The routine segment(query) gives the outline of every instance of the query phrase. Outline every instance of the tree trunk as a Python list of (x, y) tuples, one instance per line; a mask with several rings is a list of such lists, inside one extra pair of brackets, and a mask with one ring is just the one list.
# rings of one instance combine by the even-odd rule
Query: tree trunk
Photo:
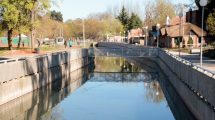
[(17, 48), (20, 48), (20, 44), (22, 39), (21, 37), (21, 33), (19, 33), (19, 39)]
[(9, 50), (12, 50), (12, 35), (13, 29), (9, 29), (11, 30), (8, 30), (8, 46)]
[[(35, 45), (34, 47), (35, 35), (35, 29), (34, 25), (32, 26), (31, 31), (31, 47), (33, 51), (35, 47)], [(35, 12), (34, 8), (31, 12), (31, 23), (34, 24), (35, 21)]]

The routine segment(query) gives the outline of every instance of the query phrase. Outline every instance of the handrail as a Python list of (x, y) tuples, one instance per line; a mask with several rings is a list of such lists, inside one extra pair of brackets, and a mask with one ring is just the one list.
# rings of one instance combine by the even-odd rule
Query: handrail
[(211, 71), (200, 66), (196, 65), (191, 62), (187, 60), (172, 54), (170, 52), (162, 50), (163, 49), (158, 50), (164, 52), (176, 60), (181, 62), (182, 63), (191, 67), (194, 69), (195, 69), (202, 73), (207, 75), (210, 74), (212, 75), (209, 77), (211, 77), (215, 78), (215, 73)]
[(3, 64), (11, 62), (23, 61), (29, 59), (43, 57), (47, 57), (49, 55), (56, 55), (60, 53), (67, 53), (67, 51), (70, 55), (70, 52), (65, 50), (61, 50), (63, 51), (52, 52), (54, 53), (48, 53), (40, 55), (38, 55), (23, 57), (13, 58), (5, 60), (0, 60), (0, 64)]

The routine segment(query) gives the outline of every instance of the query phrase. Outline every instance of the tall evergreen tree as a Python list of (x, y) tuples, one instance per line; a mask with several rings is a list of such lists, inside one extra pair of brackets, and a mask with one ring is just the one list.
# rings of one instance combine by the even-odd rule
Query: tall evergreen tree
[(58, 21), (63, 22), (63, 16), (61, 12), (57, 12), (54, 10), (55, 11), (51, 11), (51, 17), (50, 15), (51, 19)]
[(127, 31), (128, 29), (129, 17), (128, 13), (125, 8), (124, 5), (121, 10), (121, 11), (117, 17), (117, 18), (121, 23), (123, 25), (124, 31)]
[(133, 13), (132, 13), (130, 18), (129, 21), (128, 28), (129, 30), (139, 28), (143, 27), (142, 26), (142, 22), (140, 18), (137, 14)]

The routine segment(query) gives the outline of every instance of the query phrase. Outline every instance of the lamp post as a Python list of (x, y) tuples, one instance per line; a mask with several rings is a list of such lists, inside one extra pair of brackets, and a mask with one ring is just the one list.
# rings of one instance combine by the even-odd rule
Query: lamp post
[(120, 31), (120, 41), (122, 44), (122, 36)]
[(124, 36), (123, 40), (125, 43), (125, 30), (124, 32)]
[(127, 41), (129, 45), (129, 39), (128, 39), (130, 32), (128, 29), (127, 34)]
[(148, 26), (146, 26), (145, 28), (144, 26), (145, 32), (145, 34), (146, 46), (148, 45), (148, 40), (147, 42), (148, 38), (147, 40), (148, 28)]
[(200, 50), (200, 65), (202, 68), (202, 46), (203, 38), (204, 34), (203, 36), (204, 22), (204, 7), (207, 5), (208, 1), (209, 0), (200, 0), (199, 4), (200, 2), (200, 6), (202, 6), (202, 32), (201, 41), (200, 45), (201, 43)]
[(160, 24), (158, 22), (156, 26), (157, 32), (157, 49), (159, 46), (159, 34)]
[(181, 38), (182, 40), (181, 31), (181, 19), (183, 16), (183, 11), (181, 10), (179, 14), (180, 21), (179, 32), (179, 56), (180, 58), (180, 53), (181, 49), (180, 51), (181, 44), (181, 40), (182, 42)]

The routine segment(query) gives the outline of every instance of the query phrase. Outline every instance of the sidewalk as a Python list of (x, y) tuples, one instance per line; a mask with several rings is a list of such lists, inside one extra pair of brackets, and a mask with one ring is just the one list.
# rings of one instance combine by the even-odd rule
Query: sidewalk
[[(195, 64), (196, 65), (200, 66), (200, 55), (198, 54), (190, 54), (181, 52), (180, 55), (180, 57), (189, 61)], [(203, 57), (203, 65), (202, 63), (203, 67), (202, 65), (203, 68), (215, 73), (215, 59), (207, 58), (208, 57)], [(172, 54), (178, 56), (179, 54), (178, 52), (172, 51), (168, 51)]]

